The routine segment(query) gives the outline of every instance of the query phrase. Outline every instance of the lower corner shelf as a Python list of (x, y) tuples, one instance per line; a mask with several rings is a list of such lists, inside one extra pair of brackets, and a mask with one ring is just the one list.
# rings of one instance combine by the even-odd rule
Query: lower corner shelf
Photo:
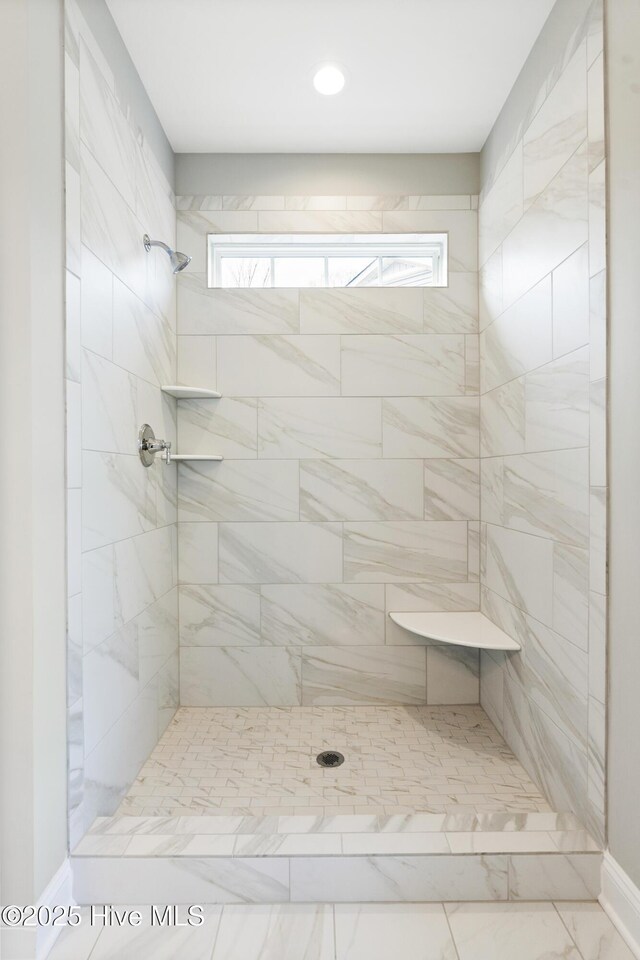
[(203, 461), (219, 462), (224, 460), (224, 457), (219, 455), (209, 455), (187, 454), (171, 454), (169, 462)]
[(519, 651), (521, 646), (480, 611), (470, 612), (390, 612), (389, 616), (392, 621), (404, 629), (422, 637), (445, 643), (488, 650)]

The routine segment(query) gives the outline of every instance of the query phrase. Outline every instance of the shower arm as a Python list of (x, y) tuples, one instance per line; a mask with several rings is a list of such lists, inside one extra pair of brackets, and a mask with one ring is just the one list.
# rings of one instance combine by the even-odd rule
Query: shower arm
[(171, 254), (173, 251), (167, 244), (161, 241), (155, 240), (151, 240), (148, 234), (145, 234), (143, 238), (144, 247), (148, 253), (153, 246), (159, 247), (169, 254)]

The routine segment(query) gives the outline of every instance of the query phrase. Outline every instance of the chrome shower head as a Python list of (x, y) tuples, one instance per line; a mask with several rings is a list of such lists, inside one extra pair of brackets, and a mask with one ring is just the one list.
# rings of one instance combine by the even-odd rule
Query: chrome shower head
[(188, 255), (182, 253), (178, 251), (171, 251), (169, 255), (174, 274), (180, 272), (188, 265), (192, 258)]
[(153, 245), (162, 248), (168, 254), (173, 270), (174, 274), (178, 273), (188, 265), (192, 257), (178, 251), (175, 251), (162, 241), (151, 240), (146, 233), (143, 238), (144, 246), (148, 253)]

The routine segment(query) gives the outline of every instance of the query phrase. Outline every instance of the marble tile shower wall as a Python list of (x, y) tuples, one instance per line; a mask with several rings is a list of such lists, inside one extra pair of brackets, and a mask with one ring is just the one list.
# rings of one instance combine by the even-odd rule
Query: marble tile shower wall
[[(427, 645), (391, 624), (387, 610), (479, 608), (479, 439), (476, 196), (420, 197), (178, 197), (178, 246), (193, 255), (193, 263), (178, 279), (178, 374), (180, 381), (218, 387), (221, 400), (178, 402), (178, 443), (184, 452), (224, 454), (224, 462), (181, 464), (178, 495), (181, 704), (191, 706), (408, 703), (476, 703), (479, 697), (478, 653)], [(405, 232), (449, 231), (451, 280), (445, 289), (227, 290), (206, 288), (206, 234), (220, 232)]]
[(482, 654), (481, 702), (512, 748), (557, 809), (573, 811), (601, 839), (604, 829), (606, 526), (606, 474), (605, 461), (606, 371), (603, 57), (601, 4), (595, 3), (583, 27), (571, 39), (564, 60), (538, 100), (534, 117), (522, 121), (518, 142), (481, 196), (479, 213), (480, 286), (482, 609), (522, 644), (522, 655)]
[(113, 812), (173, 714), (178, 703), (178, 624), (175, 467), (143, 469), (135, 452), (139, 424), (148, 420), (158, 433), (175, 440), (175, 402), (162, 396), (159, 385), (175, 376), (175, 288), (167, 257), (146, 255), (141, 238), (145, 231), (169, 241), (175, 236), (175, 209), (171, 190), (143, 138), (102, 53), (73, 0), (66, 0), (65, 70), (66, 138), (67, 304), (68, 594), (70, 840), (73, 846), (96, 815)]

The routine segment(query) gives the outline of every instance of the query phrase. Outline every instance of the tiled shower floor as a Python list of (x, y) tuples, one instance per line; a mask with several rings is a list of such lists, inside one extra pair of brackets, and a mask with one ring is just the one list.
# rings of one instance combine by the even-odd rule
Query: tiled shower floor
[[(377, 706), (280, 707), (276, 708), (180, 708), (116, 813), (120, 815), (155, 817), (224, 814), (233, 816), (371, 814), (537, 812), (551, 809), (480, 706)], [(345, 754), (345, 763), (336, 769), (320, 768), (315, 756), (324, 749), (335, 749)]]

